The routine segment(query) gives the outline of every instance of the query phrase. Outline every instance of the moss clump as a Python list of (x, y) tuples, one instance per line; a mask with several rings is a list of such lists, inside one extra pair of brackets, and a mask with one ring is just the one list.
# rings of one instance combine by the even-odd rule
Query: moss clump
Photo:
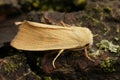
[(83, 8), (84, 10), (87, 4), (87, 1), (85, 0), (73, 0), (74, 5), (78, 7), (80, 7), (81, 11)]
[(49, 76), (45, 76), (44, 79), (45, 80), (51, 80), (53, 79)]
[(37, 57), (36, 62), (36, 66), (40, 68), (41, 69), (42, 69), (41, 62), (41, 61), (40, 57)]
[(19, 7), (20, 5), (21, 10), (26, 12), (27, 10), (27, 12), (32, 10), (43, 11), (57, 11), (66, 12), (77, 11), (85, 9), (85, 8), (87, 4), (87, 0), (68, 0), (70, 1), (66, 0), (19, 0), (18, 3)]
[(90, 20), (90, 23), (91, 21), (94, 26), (95, 26), (99, 24), (101, 22), (99, 20), (91, 16), (87, 16), (85, 13), (83, 16), (84, 19), (89, 20)]
[(93, 8), (93, 11), (101, 13), (102, 12), (103, 12), (102, 8), (101, 8), (98, 6), (97, 6)]
[(114, 65), (116, 61), (109, 58), (108, 59), (104, 61), (100, 64), (100, 68), (101, 67), (103, 71), (108, 72), (114, 72), (115, 70), (115, 69)]
[(104, 8), (103, 7), (103, 11), (107, 13), (109, 13), (113, 10), (108, 6)]
[(10, 58), (6, 58), (4, 62), (4, 66), (3, 64), (4, 68), (4, 70), (9, 73), (12, 72), (14, 72), (18, 70), (18, 67), (19, 69), (22, 65), (23, 66), (22, 60), (23, 62), (26, 58), (25, 57), (21, 57), (17, 55), (11, 57)]
[(18, 67), (22, 65), (21, 62), (19, 66), (19, 64), (15, 64), (15, 63), (10, 61), (6, 61), (4, 65), (4, 69), (5, 71), (10, 73), (11, 72), (15, 72), (18, 68)]

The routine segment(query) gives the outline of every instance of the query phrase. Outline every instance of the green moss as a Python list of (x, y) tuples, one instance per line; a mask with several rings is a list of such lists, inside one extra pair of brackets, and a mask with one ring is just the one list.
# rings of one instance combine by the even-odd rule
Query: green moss
[(39, 8), (39, 3), (35, 2), (33, 3), (33, 7), (37, 8), (38, 6)]
[(44, 79), (45, 80), (51, 80), (53, 79), (49, 76), (45, 76)]
[(82, 9), (84, 9), (86, 7), (87, 3), (87, 1), (85, 0), (73, 0), (74, 5), (77, 6), (78, 6)]
[(92, 18), (93, 24), (95, 27), (99, 22), (100, 21), (94, 18)]
[(46, 11), (44, 10), (48, 10), (48, 6), (46, 5), (42, 5), (41, 10)]
[(102, 8), (101, 8), (98, 6), (97, 6), (93, 8), (94, 11), (99, 13), (103, 12)]
[(116, 32), (119, 33), (120, 31), (120, 27), (118, 26), (117, 25)]
[(36, 66), (40, 68), (40, 69), (44, 68), (41, 66), (41, 62), (40, 59), (41, 61), (40, 57), (37, 57), (36, 62)]
[(40, 4), (40, 0), (35, 0), (37, 1), (32, 2), (33, 7), (35, 8), (39, 8)]
[(110, 30), (109, 29), (105, 28), (104, 27), (104, 32), (105, 30), (104, 35), (106, 35)]
[(78, 80), (84, 80), (81, 76)]
[(53, 10), (57, 11), (68, 12), (74, 11), (77, 11), (85, 9), (87, 4), (87, 0), (68, 0), (70, 1), (64, 0), (20, 0), (18, 4), (20, 5), (22, 11), (23, 11), (27, 12), (32, 10), (47, 11), (45, 10), (50, 11), (55, 11)]
[[(9, 61), (8, 62), (5, 62), (5, 64), (4, 64), (4, 69), (6, 72), (15, 72), (18, 69), (19, 65), (15, 64), (15, 63)], [(20, 65), (21, 66), (21, 65)]]
[[(5, 61), (3, 67), (4, 65), (4, 69), (5, 71), (11, 73), (9, 72), (14, 72), (18, 70), (18, 68), (19, 68), (24, 65), (23, 64), (22, 62), (26, 59), (25, 57), (21, 57), (17, 55), (13, 56), (9, 59), (5, 59), (7, 60)], [(18, 63), (19, 62), (21, 63)]]
[(62, 9), (61, 6), (60, 7), (59, 5), (54, 8), (59, 11), (60, 10)]
[(96, 19), (90, 16), (88, 16), (87, 19), (92, 21), (94, 26), (95, 26), (100, 23), (99, 20)]
[(21, 66), (24, 64), (20, 62), (18, 65)]
[(112, 10), (109, 6), (104, 8), (103, 7), (103, 11), (107, 13), (110, 13)]
[(36, 61), (36, 65), (39, 66), (40, 66), (40, 58), (38, 57)]
[(103, 70), (106, 72), (114, 72), (115, 71), (115, 67), (114, 66), (115, 60), (113, 60), (109, 58), (107, 60), (103, 61), (100, 65), (100, 66), (102, 69)]

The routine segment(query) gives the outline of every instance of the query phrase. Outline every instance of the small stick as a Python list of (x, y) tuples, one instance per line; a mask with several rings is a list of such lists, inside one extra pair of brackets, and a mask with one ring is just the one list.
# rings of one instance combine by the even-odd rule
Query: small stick
[(64, 50), (65, 49), (61, 49), (55, 58), (53, 59), (52, 64), (53, 68), (57, 68), (55, 66), (55, 62), (56, 60)]

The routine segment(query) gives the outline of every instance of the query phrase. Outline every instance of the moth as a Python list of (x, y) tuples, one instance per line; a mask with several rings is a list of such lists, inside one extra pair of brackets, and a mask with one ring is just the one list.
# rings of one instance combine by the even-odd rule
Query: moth
[[(55, 50), (60, 50), (56, 57), (53, 59), (52, 64), (55, 69), (55, 62), (59, 55), (66, 49), (73, 49), (80, 48), (80, 49), (85, 47), (87, 45), (91, 45), (92, 47), (93, 41), (93, 35), (89, 28), (84, 27), (80, 27), (72, 26), (71, 27), (52, 25), (45, 24), (34, 22), (28, 21), (24, 21), (22, 22), (16, 22), (17, 26), (19, 23), (20, 27), (19, 25), (19, 30), (17, 34), (11, 42), (11, 46), (12, 46), (17, 49), (22, 50), (34, 51), (38, 51)], [(91, 60), (92, 60), (87, 54), (87, 52), (85, 48), (86, 57)]]

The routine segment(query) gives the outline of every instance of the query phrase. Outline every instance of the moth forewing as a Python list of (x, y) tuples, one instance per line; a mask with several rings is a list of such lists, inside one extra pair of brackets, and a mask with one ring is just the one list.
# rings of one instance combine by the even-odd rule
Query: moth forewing
[(46, 50), (63, 49), (69, 49), (78, 47), (82, 47), (87, 44), (91, 44), (92, 42), (92, 36), (91, 36), (92, 34), (90, 30), (87, 29), (89, 28), (77, 27), (65, 27), (57, 26), (52, 28), (52, 25), (48, 25), (34, 22), (30, 22), (26, 21), (24, 22), (22, 22), (20, 26), (19, 31), (13, 40), (12, 39), (11, 45), (16, 48), (22, 50), (26, 50), (37, 51)]

